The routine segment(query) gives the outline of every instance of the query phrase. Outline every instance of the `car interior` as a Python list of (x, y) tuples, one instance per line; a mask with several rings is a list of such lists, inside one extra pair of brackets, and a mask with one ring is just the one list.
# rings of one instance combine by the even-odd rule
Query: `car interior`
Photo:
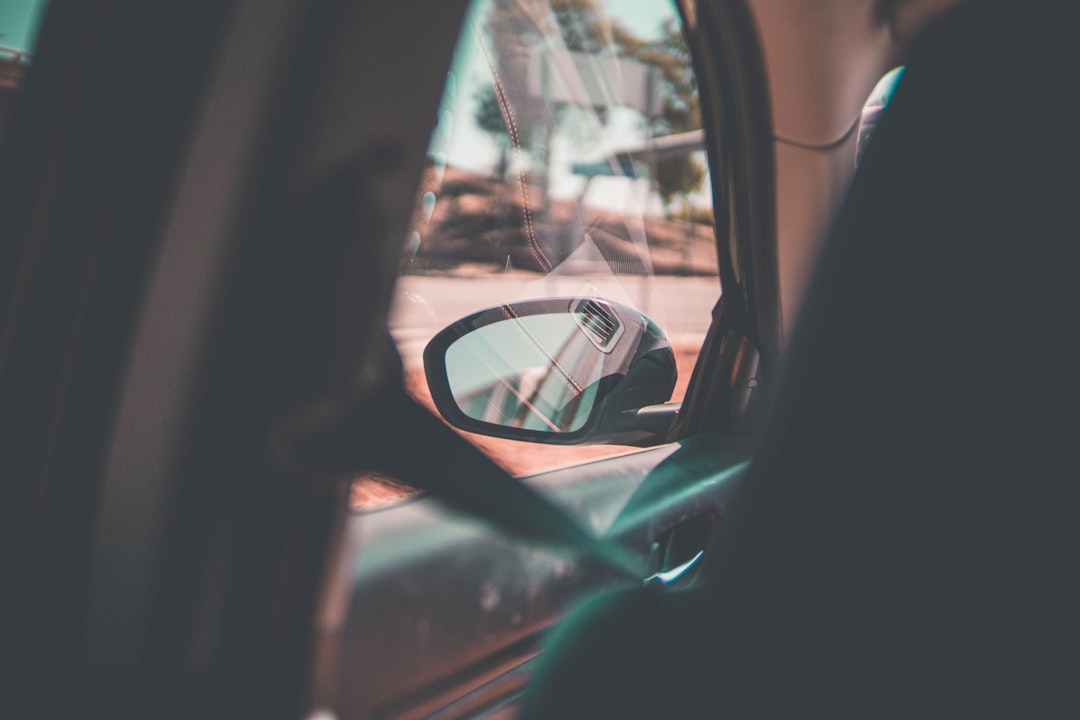
[[(1066, 90), (1077, 60), (1066, 5), (1045, 0), (663, 0), (663, 24), (627, 0), (448, 0), (444, 2), (50, 0), (0, 12), (0, 303), (0, 465), (6, 581), (3, 596), (4, 714), (21, 717), (500, 718), (879, 716), (1076, 716), (1076, 549), (1070, 472), (1077, 358), (1068, 244), (1077, 144), (1046, 107)], [(675, 109), (699, 102), (699, 128), (649, 115), (645, 141), (618, 134), (625, 116), (544, 78), (558, 63), (655, 78), (675, 66), (696, 78)], [(494, 76), (485, 175), (441, 158), (453, 92), (480, 107), (479, 77)], [(596, 265), (638, 242), (648, 277), (605, 284), (557, 262), (544, 233), (563, 214)], [(664, 210), (598, 208), (609, 188), (660, 187), (658, 153), (704, 167)], [(650, 251), (675, 226), (684, 238), (715, 237), (715, 270)], [(675, 330), (667, 296), (711, 286), (699, 335)], [(439, 228), (456, 228), (496, 254), (453, 264), (436, 254)], [(582, 128), (618, 141), (559, 171), (569, 143), (552, 127)], [(546, 107), (510, 83), (515, 56), (546, 92)], [(471, 222), (495, 209), (517, 223), (506, 236)], [(881, 78), (901, 65), (894, 91), (865, 112)], [(555, 60), (536, 61), (506, 39), (510, 28)], [(463, 311), (465, 289), (512, 288)], [(417, 308), (435, 318), (422, 331), (399, 323)], [(360, 486), (390, 493), (386, 504), (358, 502)], [(667, 33), (655, 41), (632, 38), (650, 23)], [(571, 41), (565, 18), (591, 20)]]
[[(1056, 430), (1063, 396), (1032, 394), (1022, 377), (1026, 351), (1001, 346), (1001, 324), (1029, 329), (1054, 346), (1053, 358), (1073, 353), (1051, 339), (1069, 325), (1065, 299), (1037, 266), (1057, 253), (1059, 230), (1067, 224), (1048, 144), (1028, 137), (1022, 148), (1002, 141), (1020, 130), (1035, 132), (1032, 105), (1066, 63), (1043, 26), (1019, 28), (1009, 3), (967, 6), (939, 21), (911, 50), (901, 82), (831, 231), (790, 347), (786, 372), (747, 477), (740, 536), (726, 554), (723, 569), (706, 568), (694, 588), (665, 592), (646, 586), (594, 600), (564, 625), (535, 681), (527, 717), (788, 717), (806, 712), (836, 717), (1057, 715), (1071, 705), (1059, 673), (1068, 614), (1061, 574), (1075, 545), (1060, 535), (1068, 522), (1058, 513), (1067, 493), (1059, 473), (1069, 462)], [(1021, 265), (1019, 296), (997, 314), (978, 310), (1000, 277), (1013, 277)], [(1010, 99), (987, 116), (969, 110), (990, 92)], [(1008, 27), (1013, 45), (1003, 53), (999, 42)]]

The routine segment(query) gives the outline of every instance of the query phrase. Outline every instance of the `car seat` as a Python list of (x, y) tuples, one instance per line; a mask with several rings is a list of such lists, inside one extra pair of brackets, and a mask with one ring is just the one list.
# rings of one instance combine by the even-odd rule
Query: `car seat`
[(688, 590), (643, 587), (596, 598), (568, 616), (543, 657), (526, 698), (525, 717), (684, 717), (1076, 716), (1076, 510), (1077, 350), (1072, 248), (1079, 238), (1073, 210), (1078, 162), (1072, 106), (1064, 103), (1077, 59), (1066, 4), (987, 1), (963, 5), (936, 23), (913, 48), (903, 77), (864, 157), (826, 246), (791, 343), (783, 377), (744, 488), (741, 529), (724, 565), (711, 564)]

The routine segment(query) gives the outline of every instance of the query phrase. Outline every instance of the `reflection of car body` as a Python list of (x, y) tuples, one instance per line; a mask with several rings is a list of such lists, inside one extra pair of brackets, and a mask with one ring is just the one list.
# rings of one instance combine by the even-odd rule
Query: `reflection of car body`
[[(808, 276), (854, 167), (858, 116), (873, 80), (907, 53), (912, 36), (948, 3), (835, 0), (686, 2), (716, 204), (717, 249), (723, 290), (675, 425), (659, 422), (673, 442), (515, 479), (406, 396), (385, 324), (400, 247), (416, 216), (413, 198), (465, 2), (415, 4), (289, 0), (148, 5), (140, 0), (55, 1), (5, 140), (0, 204), (7, 240), (0, 250), (0, 469), (7, 576), (2, 647), (12, 668), (4, 710), (48, 717), (509, 717), (527, 692), (578, 698), (530, 683), (556, 626), (584, 595), (614, 586), (677, 602), (709, 584), (730, 592), (711, 602), (632, 616), (625, 643), (562, 655), (585, 691), (606, 691), (602, 671), (624, 670), (602, 702), (641, 696), (672, 705), (685, 696), (660, 692), (675, 668), (709, 694), (709, 717), (729, 708), (863, 717), (884, 712), (988, 715), (1015, 692), (1015, 714), (1074, 694), (1056, 650), (1070, 651), (1072, 522), (1062, 483), (1064, 414), (1074, 402), (1061, 380), (1074, 371), (1058, 257), (1067, 197), (1044, 170), (1075, 163), (1075, 147), (1033, 131), (1022, 102), (973, 117), (963, 100), (964, 133), (931, 122), (922, 129), (937, 142), (888, 190), (928, 193), (942, 212), (926, 215), (866, 187), (850, 201), (870, 233), (830, 248), (850, 261), (821, 274), (845, 290), (802, 306)], [(1013, 3), (990, 48), (996, 63), (975, 89), (1005, 89), (1024, 102), (1065, 86), (1058, 73), (1067, 43), (1026, 4)], [(789, 443), (758, 451), (771, 475), (748, 475), (766, 407), (746, 407), (754, 393), (773, 393), (793, 321), (804, 309), (810, 318), (793, 364), (800, 393), (777, 401)], [(388, 474), (428, 493), (372, 514), (347, 511), (348, 480), (358, 473)], [(960, 166), (993, 181), (940, 188)], [(515, 250), (542, 267), (543, 235)], [(992, 134), (992, 163), (967, 142)], [(901, 155), (869, 152), (861, 173)], [(908, 87), (937, 87), (932, 64)], [(625, 250), (631, 232), (592, 246)], [(686, 620), (691, 632), (665, 633), (665, 620)], [(1031, 132), (991, 133), (1004, 118)], [(1048, 378), (1054, 392), (1032, 392), (1030, 377)], [(534, 199), (518, 182), (515, 214)], [(554, 227), (538, 211), (521, 229)], [(926, 282), (898, 283), (898, 266)], [(1033, 51), (1010, 56), (1005, 38)], [(1028, 83), (1002, 71), (1015, 61)], [(938, 87), (942, 113), (954, 94)]]

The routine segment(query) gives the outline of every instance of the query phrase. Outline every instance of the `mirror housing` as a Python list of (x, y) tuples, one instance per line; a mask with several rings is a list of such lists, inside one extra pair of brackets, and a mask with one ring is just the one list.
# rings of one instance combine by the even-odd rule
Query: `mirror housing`
[(595, 297), (567, 297), (519, 301), (486, 309), (460, 319), (434, 336), (424, 350), (425, 373), (433, 401), (444, 419), (454, 427), (482, 435), (549, 444), (620, 444), (645, 446), (663, 442), (676, 417), (679, 404), (664, 404), (670, 399), (677, 377), (674, 354), (665, 335), (647, 316), (628, 306)]

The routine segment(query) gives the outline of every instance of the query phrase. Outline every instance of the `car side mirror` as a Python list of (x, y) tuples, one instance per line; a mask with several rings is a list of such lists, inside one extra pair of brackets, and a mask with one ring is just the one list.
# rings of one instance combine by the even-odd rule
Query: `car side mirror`
[(445, 420), (456, 428), (484, 435), (549, 444), (611, 444), (648, 445), (663, 442), (677, 415), (678, 404), (661, 405), (670, 399), (678, 374), (670, 342), (652, 320), (631, 307), (594, 297), (525, 300), (482, 310), (452, 324), (434, 336), (424, 350), (425, 373), (433, 401)]

